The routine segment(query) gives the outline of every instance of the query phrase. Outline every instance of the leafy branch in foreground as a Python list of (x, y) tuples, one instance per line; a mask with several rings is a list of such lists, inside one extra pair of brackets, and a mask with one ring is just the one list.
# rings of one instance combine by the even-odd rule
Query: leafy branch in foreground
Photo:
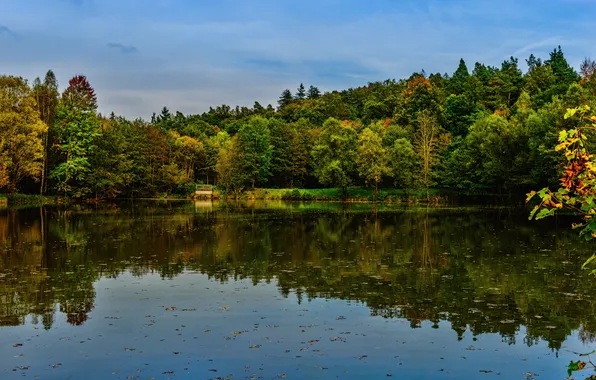
[[(591, 355), (596, 353), (596, 350), (591, 351), (591, 352), (583, 354), (575, 353), (582, 357), (587, 357), (587, 362), (582, 360), (575, 361), (570, 361), (568, 368), (568, 377), (571, 378), (573, 372), (590, 369), (594, 369), (596, 372), (596, 365), (592, 362)], [(592, 379), (592, 380), (596, 379), (596, 375), (592, 375), (584, 380)]]
[[(589, 116), (590, 107), (585, 105), (576, 108), (568, 109), (565, 115), (565, 119), (578, 119), (577, 127), (560, 131), (558, 139), (559, 143), (556, 147), (556, 151), (563, 151), (566, 159), (564, 174), (560, 180), (561, 186), (555, 193), (546, 187), (537, 192), (533, 191), (527, 194), (526, 203), (537, 196), (541, 202), (534, 207), (530, 214), (529, 219), (540, 219), (554, 215), (557, 210), (567, 209), (582, 217), (583, 222), (574, 224), (572, 228), (581, 229), (580, 235), (589, 240), (596, 238), (596, 178), (596, 159), (589, 149), (596, 139), (596, 116)], [(583, 264), (583, 268), (596, 258), (595, 254)], [(596, 274), (596, 270), (592, 270), (591, 274)]]

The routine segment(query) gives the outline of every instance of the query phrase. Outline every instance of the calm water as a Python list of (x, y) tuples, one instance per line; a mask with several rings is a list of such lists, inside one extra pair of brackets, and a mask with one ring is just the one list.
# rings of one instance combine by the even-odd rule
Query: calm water
[(528, 222), (526, 212), (512, 209), (442, 209), (378, 207), (367, 205), (256, 203), (235, 205), (181, 202), (122, 204), (118, 206), (0, 210), (0, 379), (34, 378), (47, 379), (299, 379), (371, 379), (391, 377), (402, 379), (565, 379), (568, 361), (579, 359), (575, 353), (596, 349), (596, 280), (580, 269), (582, 261), (593, 251), (593, 245), (580, 241), (565, 221)]

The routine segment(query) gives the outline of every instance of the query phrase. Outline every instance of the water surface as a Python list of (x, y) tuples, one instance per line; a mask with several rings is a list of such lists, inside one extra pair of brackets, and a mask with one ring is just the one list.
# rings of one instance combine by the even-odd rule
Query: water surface
[(596, 348), (595, 280), (579, 267), (594, 248), (568, 229), (570, 220), (528, 222), (526, 211), (506, 208), (403, 208), (386, 206), (268, 202), (233, 204), (147, 202), (96, 207), (0, 209), (0, 378), (81, 379), (147, 379), (342, 378), (475, 379), (480, 378), (565, 379), (567, 363), (578, 358), (574, 352), (586, 352)]

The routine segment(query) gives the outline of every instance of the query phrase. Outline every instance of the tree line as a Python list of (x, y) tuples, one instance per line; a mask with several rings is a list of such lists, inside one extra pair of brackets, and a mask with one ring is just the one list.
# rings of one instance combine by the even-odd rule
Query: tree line
[(187, 194), (199, 184), (214, 184), (230, 195), (255, 187), (294, 188), (366, 186), (376, 189), (380, 186), (402, 188), (406, 190), (438, 188), (469, 192), (516, 193), (557, 183), (563, 158), (554, 151), (559, 130), (572, 128), (574, 121), (563, 118), (567, 108), (596, 104), (596, 62), (586, 58), (577, 72), (569, 64), (559, 46), (544, 60), (533, 55), (526, 59), (527, 71), (522, 73), (518, 59), (512, 57), (497, 67), (476, 63), (471, 72), (462, 58), (453, 74), (416, 72), (404, 79), (369, 83), (365, 86), (339, 91), (322, 92), (315, 86), (300, 85), (294, 94), (288, 89), (283, 91), (276, 107), (255, 102), (252, 107), (221, 105), (200, 114), (187, 115), (164, 108), (148, 120), (129, 120), (120, 116), (99, 114), (96, 93), (85, 76), (72, 77), (62, 94), (53, 71), (48, 71), (43, 81), (38, 78), (31, 83), (20, 77), (0, 75), (0, 188), (9, 193), (19, 192), (57, 195), (74, 198), (107, 198), (154, 196), (160, 194)]

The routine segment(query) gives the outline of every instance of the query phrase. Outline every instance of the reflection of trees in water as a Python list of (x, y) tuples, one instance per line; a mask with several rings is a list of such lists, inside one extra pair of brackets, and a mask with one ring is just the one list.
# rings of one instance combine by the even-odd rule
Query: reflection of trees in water
[[(25, 210), (8, 210), (5, 215), (0, 216), (0, 234), (3, 238), (3, 249), (0, 253), (0, 308), (0, 324), (5, 325), (16, 325), (23, 324), (26, 316), (31, 315), (33, 324), (41, 322), (46, 329), (50, 329), (54, 322), (57, 305), (66, 316), (69, 323), (80, 326), (87, 318), (87, 313), (93, 309), (95, 294), (93, 283), (99, 278), (95, 271), (77, 267), (75, 263), (81, 260), (81, 256), (85, 256), (86, 246), (85, 235), (75, 223), (71, 223), (62, 215), (58, 215), (58, 219), (50, 222), (45, 209), (27, 209)], [(53, 252), (60, 252), (59, 256)], [(79, 274), (86, 273), (85, 277)]]
[(278, 210), (261, 209), (249, 204), (243, 206), (182, 209), (168, 205), (128, 209), (59, 211), (55, 209), (10, 211), (0, 216), (1, 259), (0, 273), (9, 274), (0, 279), (0, 321), (4, 324), (22, 324), (26, 315), (39, 316), (47, 328), (52, 325), (56, 308), (65, 314), (70, 324), (83, 324), (94, 305), (94, 282), (101, 277), (115, 277), (127, 270), (137, 277), (156, 272), (165, 278), (173, 278), (186, 269), (197, 270), (219, 280), (250, 279), (254, 282), (276, 280), (283, 295), (296, 294), (299, 300), (320, 297), (358, 300), (367, 304), (372, 314), (388, 318), (407, 318), (414, 328), (428, 320), (438, 329), (438, 321), (447, 320), (460, 338), (467, 329), (474, 334), (499, 333), (506, 342), (513, 343), (521, 326), (526, 326), (525, 344), (531, 345), (542, 339), (557, 349), (573, 330), (578, 330), (581, 339), (592, 342), (596, 328), (596, 304), (593, 299), (595, 283), (580, 276), (579, 265), (586, 248), (573, 234), (531, 226), (512, 215), (498, 215), (498, 211), (443, 211), (435, 209), (363, 212), (340, 208), (331, 213), (315, 208), (282, 208)]

